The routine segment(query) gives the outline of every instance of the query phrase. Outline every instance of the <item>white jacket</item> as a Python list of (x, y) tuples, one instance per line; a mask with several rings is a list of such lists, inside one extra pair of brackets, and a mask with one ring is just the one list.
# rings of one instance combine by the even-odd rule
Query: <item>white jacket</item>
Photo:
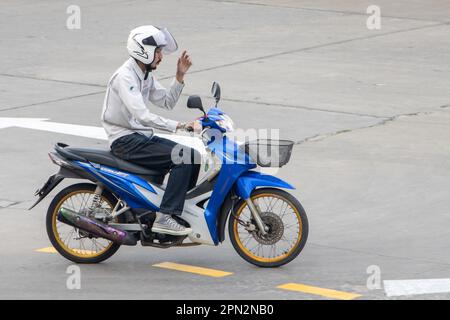
[(144, 80), (145, 75), (139, 67), (133, 58), (129, 58), (114, 74), (109, 81), (102, 111), (101, 122), (108, 136), (109, 146), (115, 140), (121, 137), (141, 130), (146, 135), (153, 134), (152, 128), (175, 132), (179, 122), (164, 118), (150, 112), (150, 105), (152, 104), (169, 110), (173, 109), (181, 94), (184, 84), (180, 83), (174, 78), (170, 89), (166, 89), (155, 79), (153, 74), (149, 73), (148, 78)]

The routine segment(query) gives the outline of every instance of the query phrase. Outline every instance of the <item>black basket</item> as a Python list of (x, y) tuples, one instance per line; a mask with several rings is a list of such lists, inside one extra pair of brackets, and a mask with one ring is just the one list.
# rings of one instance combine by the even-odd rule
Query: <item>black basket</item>
[(262, 139), (258, 139), (258, 140), (246, 142), (244, 146), (246, 152), (251, 158), (254, 161), (261, 167), (281, 167), (289, 162), (291, 155), (294, 142), (289, 140), (280, 140)]

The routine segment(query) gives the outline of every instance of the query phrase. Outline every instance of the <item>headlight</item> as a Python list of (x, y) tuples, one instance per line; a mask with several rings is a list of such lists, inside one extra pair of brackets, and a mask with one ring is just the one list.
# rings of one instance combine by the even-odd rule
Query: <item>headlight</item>
[(228, 132), (230, 132), (234, 131), (234, 123), (231, 118), (227, 115), (223, 114), (224, 115), (221, 115), (222, 118), (223, 119), (216, 122), (220, 127), (224, 129)]

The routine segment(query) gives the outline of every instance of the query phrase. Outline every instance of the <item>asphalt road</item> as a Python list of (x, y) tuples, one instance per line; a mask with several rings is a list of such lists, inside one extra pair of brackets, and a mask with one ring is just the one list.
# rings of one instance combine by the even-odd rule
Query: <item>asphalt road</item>
[[(0, 2), (0, 228), (0, 299), (331, 299), (329, 290), (358, 295), (357, 299), (450, 299), (450, 289), (442, 289), (450, 275), (449, 231), (450, 138), (450, 3), (446, 1), (332, 1), (328, 0), (168, 1), (33, 1)], [(33, 194), (57, 168), (49, 161), (47, 154), (58, 141), (85, 147), (107, 146), (103, 140), (7, 125), (5, 118), (44, 118), (54, 122), (98, 127), (106, 83), (113, 72), (127, 57), (125, 45), (129, 29), (142, 24), (166, 25), (175, 36), (181, 48), (190, 51), (194, 64), (187, 76), (183, 95), (173, 112), (156, 111), (173, 119), (187, 121), (199, 114), (185, 107), (188, 94), (200, 94), (210, 104), (209, 91), (212, 81), (220, 82), (223, 93), (221, 105), (240, 128), (280, 128), (280, 136), (297, 141), (290, 163), (279, 171), (278, 176), (298, 187), (292, 193), (301, 201), (309, 217), (310, 233), (306, 248), (296, 260), (279, 269), (260, 269), (247, 263), (236, 254), (228, 240), (222, 246), (162, 249), (124, 246), (111, 258), (100, 265), (81, 265), (81, 289), (67, 289), (67, 268), (73, 264), (55, 253), (36, 251), (51, 246), (45, 231), (45, 214), (50, 200), (61, 188), (56, 190), (32, 211), (26, 210), (34, 200)], [(442, 279), (439, 293), (387, 297), (385, 280)], [(215, 277), (155, 267), (163, 261), (230, 272), (229, 276)], [(166, 56), (156, 74), (167, 86), (175, 72), (176, 56)], [(367, 8), (374, 4), (381, 8), (381, 29), (367, 29)], [(81, 29), (67, 29), (68, 5), (77, 4), (81, 10)], [(315, 287), (315, 292), (285, 290), (278, 287), (289, 282)], [(75, 181), (64, 181), (63, 187)]]

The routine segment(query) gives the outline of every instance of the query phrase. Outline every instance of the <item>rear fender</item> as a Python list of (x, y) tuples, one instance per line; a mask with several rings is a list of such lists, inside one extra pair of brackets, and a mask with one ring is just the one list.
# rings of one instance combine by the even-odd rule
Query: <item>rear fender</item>
[(65, 177), (61, 175), (57, 173), (58, 174), (51, 175), (48, 179), (46, 183), (41, 188), (36, 191), (35, 196), (39, 196), (38, 200), (27, 210), (30, 210), (36, 206), (39, 203), (57, 186), (64, 178)]
[(41, 188), (36, 191), (35, 196), (39, 196), (38, 200), (27, 210), (30, 210), (33, 208), (45, 198), (60, 182), (66, 178), (88, 179), (94, 181), (92, 178), (83, 171), (79, 170), (70, 170), (64, 167), (60, 167), (60, 170), (55, 174), (49, 177), (47, 181)]

